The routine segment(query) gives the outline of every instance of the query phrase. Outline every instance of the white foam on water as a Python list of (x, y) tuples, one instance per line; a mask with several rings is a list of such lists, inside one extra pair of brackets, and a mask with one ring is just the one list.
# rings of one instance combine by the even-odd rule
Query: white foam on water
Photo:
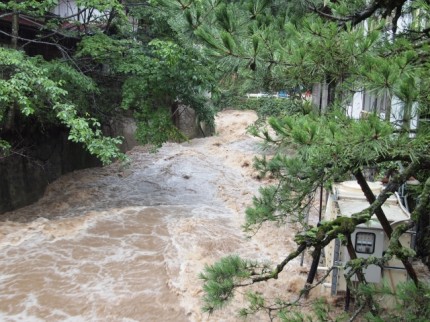
[[(145, 149), (138, 147), (130, 151), (131, 165), (127, 167), (117, 164), (102, 168), (83, 170), (64, 176), (49, 186), (43, 198), (35, 204), (3, 215), (5, 221), (0, 223), (0, 321), (176, 321), (237, 321), (236, 311), (244, 302), (243, 295), (227, 309), (210, 316), (201, 313), (202, 282), (197, 277), (204, 267), (233, 252), (246, 258), (278, 262), (294, 248), (291, 229), (278, 230), (273, 226), (264, 226), (253, 239), (246, 239), (241, 229), (244, 219), (244, 212), (261, 183), (256, 179), (250, 166), (256, 141), (245, 134), (244, 127), (256, 118), (252, 112), (224, 112), (224, 118), (218, 119), (221, 125), (220, 135), (212, 138), (198, 139), (182, 144), (169, 143), (156, 154), (147, 153)], [(294, 267), (289, 265), (289, 278), (268, 283), (273, 295), (279, 290), (285, 293), (287, 279), (298, 274)], [(291, 281), (299, 286), (300, 279)], [(255, 290), (262, 290), (262, 286), (254, 286)], [(261, 315), (254, 321), (265, 320)]]
[[(158, 218), (152, 214), (153, 210), (143, 206), (141, 209), (123, 209), (122, 213), (129, 211), (129, 215), (119, 216), (117, 212), (110, 216), (105, 211), (97, 221), (71, 238), (65, 237), (53, 240), (45, 239), (27, 241), (14, 246), (8, 246), (4, 248), (6, 256), (0, 255), (0, 259), (4, 265), (0, 273), (0, 277), (3, 282), (0, 286), (0, 311), (15, 315), (14, 308), (5, 304), (5, 294), (13, 294), (18, 307), (23, 301), (35, 309), (41, 305), (51, 312), (63, 312), (63, 321), (66, 315), (84, 320), (103, 320), (106, 314), (112, 316), (111, 309), (116, 310), (131, 300), (142, 302), (173, 302), (170, 307), (178, 306), (174, 297), (165, 296), (166, 291), (164, 261), (164, 250), (167, 238), (160, 227), (164, 225), (162, 221), (154, 222)], [(131, 311), (129, 318), (124, 312), (124, 318), (139, 320), (146, 315), (139, 313), (136, 318)], [(23, 297), (28, 291), (34, 289), (33, 301)], [(58, 320), (58, 313), (55, 318), (46, 315), (46, 319)], [(31, 317), (31, 310), (27, 311), (26, 318)], [(100, 312), (99, 307), (110, 307)], [(145, 213), (149, 213), (150, 221), (145, 217)], [(133, 311), (134, 303), (127, 309)], [(34, 313), (33, 317), (37, 319), (39, 313)], [(43, 235), (43, 228), (38, 231)]]

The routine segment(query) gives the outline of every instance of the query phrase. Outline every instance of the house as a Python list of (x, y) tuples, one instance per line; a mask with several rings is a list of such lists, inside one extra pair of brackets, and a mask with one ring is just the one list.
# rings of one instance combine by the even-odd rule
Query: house
[[(77, 5), (75, 0), (60, 0), (57, 5), (44, 15), (33, 16), (29, 13), (19, 13), (0, 11), (0, 46), (5, 47), (15, 47), (23, 50), (30, 56), (40, 55), (49, 60), (54, 58), (63, 57), (69, 55), (69, 51), (73, 51), (82, 35), (91, 33), (89, 26), (95, 25), (99, 29), (101, 25), (106, 26), (108, 20), (111, 14), (112, 10), (102, 12), (94, 8), (82, 8)], [(15, 38), (16, 45), (13, 44)]]
[(10, 48), (14, 47), (12, 38), (16, 37), (16, 47), (24, 51), (30, 56), (40, 55), (49, 60), (55, 58), (62, 57), (69, 50), (75, 48), (79, 39), (74, 33), (70, 32), (70, 28), (53, 30), (47, 27), (50, 20), (49, 18), (35, 18), (25, 14), (19, 13), (17, 21), (17, 36), (12, 36), (12, 27), (14, 19), (14, 13), (0, 13), (0, 46)]
[[(389, 121), (398, 128), (403, 127), (405, 118), (409, 120), (407, 125), (411, 132), (414, 133), (420, 124), (426, 121), (423, 115), (419, 115), (417, 102), (413, 103), (409, 115), (405, 116), (405, 103), (395, 96), (381, 95), (376, 95), (364, 89), (361, 91), (355, 92), (350, 100), (345, 103), (345, 113), (353, 119), (359, 119), (370, 113), (374, 113), (380, 117), (381, 119)], [(312, 103), (322, 112), (326, 111), (328, 106), (329, 86), (325, 83), (318, 83), (313, 85), (312, 92)]]

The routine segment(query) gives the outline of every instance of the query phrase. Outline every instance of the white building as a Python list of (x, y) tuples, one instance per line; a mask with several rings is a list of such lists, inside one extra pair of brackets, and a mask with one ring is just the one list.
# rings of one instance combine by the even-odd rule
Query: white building
[(100, 12), (99, 10), (92, 8), (86, 8), (78, 6), (75, 0), (60, 0), (55, 8), (51, 12), (58, 16), (62, 18), (66, 18), (69, 20), (78, 21), (82, 23), (86, 23), (90, 22), (95, 19), (109, 14), (110, 10), (105, 12)]

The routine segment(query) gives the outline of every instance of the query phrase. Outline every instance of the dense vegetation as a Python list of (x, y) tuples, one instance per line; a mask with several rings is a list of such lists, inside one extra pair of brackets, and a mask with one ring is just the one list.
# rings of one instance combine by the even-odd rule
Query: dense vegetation
[[(233, 297), (237, 288), (279, 277), (287, 263), (309, 249), (317, 264), (322, 248), (338, 237), (347, 245), (351, 245), (351, 235), (358, 224), (366, 223), (372, 215), (376, 215), (390, 241), (390, 246), (382, 258), (356, 259), (345, 264), (358, 274), (361, 286), (356, 287), (348, 281), (359, 308), (351, 315), (351, 320), (368, 310), (368, 320), (406, 320), (423, 321), (429, 318), (428, 288), (416, 274), (411, 259), (428, 258), (429, 239), (430, 135), (425, 119), (429, 112), (429, 35), (428, 28), (430, 5), (427, 1), (251, 1), (179, 1), (161, 1), (181, 22), (176, 25), (193, 40), (204, 46), (206, 55), (218, 62), (218, 68), (224, 72), (223, 85), (238, 93), (256, 89), (269, 91), (307, 89), (315, 83), (325, 83), (327, 87), (327, 105), (323, 110), (321, 104), (311, 107), (308, 102), (301, 102), (300, 96), (281, 109), (269, 100), (260, 105), (260, 114), (265, 117), (271, 109), (279, 115), (268, 119), (273, 134), (263, 128), (254, 132), (276, 148), (273, 159), (259, 158), (255, 165), (264, 174), (269, 173), (280, 181), (277, 185), (263, 188), (246, 215), (245, 230), (254, 230), (267, 221), (282, 223), (294, 221), (303, 224), (296, 237), (297, 248), (281, 262), (271, 267), (235, 256), (227, 257), (208, 267), (202, 274), (206, 296), (204, 309), (209, 312), (222, 307)], [(369, 203), (369, 207), (349, 218), (341, 218), (312, 227), (304, 220), (309, 202), (313, 201), (320, 186), (330, 190), (332, 183), (351, 178), (356, 179)], [(361, 270), (371, 264), (383, 265), (394, 256), (400, 259), (405, 267), (412, 283), (398, 293), (420, 298), (422, 305), (409, 310), (405, 295), (399, 302), (399, 310), (384, 314), (371, 298), (383, 291), (368, 287)], [(393, 230), (381, 208), (389, 196), (411, 177), (416, 177), (421, 183), (413, 192), (415, 201), (410, 222)], [(261, 310), (287, 321), (300, 321), (311, 318), (294, 312), (293, 307), (301, 302), (265, 299), (264, 294), (249, 293), (250, 304), (240, 312), (245, 316)], [(383, 107), (384, 117), (379, 117), (380, 110), (370, 109), (368, 117), (358, 120), (346, 117), (347, 108), (351, 103), (353, 93), (364, 91), (378, 97), (386, 97), (389, 103)], [(377, 197), (372, 193), (365, 174), (369, 169), (383, 173), (388, 168), (392, 174), (384, 190)], [(397, 237), (414, 225), (418, 227), (418, 252), (400, 244)], [(300, 300), (314, 287), (315, 269), (311, 269), (305, 286), (299, 297)], [(400, 102), (403, 111), (394, 123), (391, 118), (393, 101)], [(318, 306), (319, 320), (330, 320), (329, 316)], [(415, 131), (411, 120), (417, 116), (423, 119)], [(354, 247), (348, 247), (350, 258), (356, 258)], [(296, 152), (292, 155), (285, 152), (292, 147)]]
[[(142, 142), (158, 145), (168, 139), (181, 137), (170, 120), (177, 101), (193, 106), (201, 120), (212, 122), (213, 114), (204, 97), (205, 91), (211, 91), (215, 100), (228, 104), (256, 104), (262, 118), (267, 118), (273, 134), (262, 127), (254, 129), (254, 133), (264, 138), (277, 151), (272, 159), (259, 158), (255, 165), (264, 174), (270, 173), (280, 183), (262, 189), (247, 212), (245, 230), (252, 231), (267, 221), (282, 223), (294, 221), (302, 225), (296, 236), (297, 249), (272, 267), (235, 256), (226, 257), (203, 271), (205, 311), (211, 312), (224, 306), (234, 295), (236, 288), (277, 278), (288, 262), (309, 249), (317, 262), (322, 249), (334, 239), (339, 238), (348, 244), (357, 225), (366, 223), (375, 213), (390, 241), (390, 246), (382, 258), (358, 259), (345, 264), (360, 277), (359, 287), (349, 284), (359, 308), (351, 314), (350, 321), (364, 313), (370, 321), (426, 321), (430, 319), (429, 287), (419, 279), (412, 264), (414, 260), (425, 259), (429, 257), (430, 169), (430, 132), (424, 120), (429, 114), (430, 2), (423, 0), (371, 1), (275, 0), (198, 0), (112, 1), (76, 1), (85, 9), (99, 10), (103, 15), (90, 15), (85, 21), (66, 26), (64, 19), (47, 14), (58, 2), (54, 1), (13, 1), (0, 3), (2, 13), (13, 14), (12, 31), (1, 31), (11, 43), (10, 49), (0, 48), (1, 68), (0, 91), (0, 148), (10, 152), (13, 135), (33, 126), (40, 130), (48, 126), (62, 124), (70, 129), (70, 140), (85, 144), (88, 150), (105, 162), (121, 156), (117, 147), (118, 139), (104, 137), (99, 129), (102, 121), (130, 109), (139, 123), (137, 135)], [(304, 220), (309, 202), (313, 201), (319, 188), (331, 189), (332, 183), (352, 177), (356, 179), (369, 202), (369, 207), (349, 218), (341, 218), (312, 227)], [(376, 306), (372, 298), (389, 290), (369, 286), (360, 272), (370, 264), (382, 265), (394, 257), (400, 258), (412, 282), (398, 289), (398, 309), (386, 313)], [(315, 285), (315, 269), (311, 271), (298, 301), (268, 300), (261, 294), (249, 293), (250, 304), (240, 312), (244, 316), (262, 310), (285, 321), (302, 321), (310, 318), (292, 310)], [(392, 229), (381, 207), (390, 196), (412, 176), (421, 182), (412, 193), (414, 203), (410, 222)], [(385, 97), (389, 103), (384, 106), (385, 117), (370, 113), (367, 118), (356, 120), (346, 117), (346, 111), (354, 93), (364, 91), (378, 97)], [(39, 19), (45, 26), (33, 41), (21, 36), (13, 23), (23, 14)], [(379, 196), (373, 195), (365, 175), (368, 169), (381, 172), (387, 169), (393, 174)], [(327, 85), (327, 106), (313, 105), (300, 94), (317, 82)], [(286, 89), (293, 97), (288, 100), (241, 101), (246, 92), (257, 91), (275, 92)], [(50, 46), (58, 52), (57, 58), (30, 57), (17, 49), (24, 48), (29, 41)], [(418, 229), (417, 252), (398, 243), (399, 234), (414, 226)], [(390, 121), (392, 103), (395, 99), (402, 105), (402, 114), (395, 124)], [(322, 321), (331, 320), (330, 311), (318, 301), (315, 316)], [(412, 121), (416, 116), (422, 120), (415, 131)], [(415, 298), (420, 305), (409, 305), (409, 298)], [(284, 152), (291, 147), (296, 151), (293, 155)], [(355, 250), (349, 246), (351, 259), (355, 257)], [(129, 17), (139, 22), (137, 30)]]
[[(13, 1), (0, 3), (1, 17), (11, 18), (11, 30), (1, 30), (6, 48), (0, 48), (1, 67), (0, 147), (5, 155), (18, 149), (19, 137), (30, 131), (42, 131), (48, 127), (64, 125), (70, 129), (69, 139), (84, 144), (88, 151), (106, 163), (123, 156), (118, 149), (119, 138), (109, 138), (102, 135), (101, 124), (108, 124), (109, 120), (127, 111), (135, 117), (138, 122), (137, 138), (144, 144), (149, 143), (157, 146), (169, 139), (183, 139), (182, 135), (173, 124), (172, 117), (179, 102), (195, 109), (199, 120), (213, 123), (213, 112), (204, 95), (210, 88), (212, 81), (209, 65), (192, 45), (183, 44), (167, 22), (168, 15), (153, 8), (149, 2), (119, 1), (75, 1), (81, 10), (74, 10), (72, 15), (64, 18), (50, 13), (60, 1)], [(28, 19), (39, 25), (38, 30), (29, 30), (23, 22)], [(41, 53), (35, 57), (29, 57), (25, 51), (31, 47), (28, 54)]]

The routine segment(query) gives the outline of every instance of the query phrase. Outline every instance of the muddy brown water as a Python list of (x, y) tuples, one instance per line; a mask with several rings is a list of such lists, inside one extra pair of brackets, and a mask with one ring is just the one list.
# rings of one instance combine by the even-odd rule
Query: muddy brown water
[[(41, 200), (33, 205), (2, 215), (0, 225), (0, 321), (237, 321), (236, 309), (243, 305), (243, 294), (238, 293), (237, 300), (228, 307), (210, 316), (201, 312), (202, 283), (197, 277), (206, 264), (210, 264), (223, 256), (233, 253), (249, 258), (275, 262), (279, 261), (294, 247), (292, 230), (288, 227), (274, 230), (272, 226), (264, 227), (250, 240), (241, 231), (245, 210), (261, 184), (251, 166), (254, 155), (262, 152), (260, 141), (247, 135), (245, 128), (257, 118), (253, 112), (224, 111), (217, 117), (218, 135), (181, 144), (168, 143), (155, 154), (138, 147), (129, 152), (131, 162), (127, 166), (115, 164), (103, 168), (89, 169), (69, 174), (52, 183)], [(264, 285), (275, 295), (277, 291), (295, 291), (302, 286), (304, 277), (300, 275), (295, 261), (284, 278)], [(254, 321), (262, 321), (266, 317), (257, 315)]]

